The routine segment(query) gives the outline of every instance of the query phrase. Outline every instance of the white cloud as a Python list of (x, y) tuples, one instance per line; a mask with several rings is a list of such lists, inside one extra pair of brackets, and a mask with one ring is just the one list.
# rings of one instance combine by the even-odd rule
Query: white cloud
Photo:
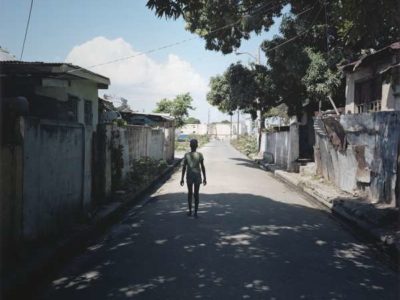
[(155, 108), (155, 103), (163, 98), (171, 98), (181, 93), (190, 92), (194, 100), (194, 105), (197, 109), (192, 113), (206, 122), (207, 112), (209, 106), (206, 100), (206, 95), (208, 88), (207, 84), (208, 80), (200, 76), (194, 69), (190, 63), (173, 54), (169, 54), (166, 62), (158, 63), (146, 55), (141, 55), (127, 42), (121, 38), (111, 40), (104, 37), (97, 37), (80, 45), (74, 47), (67, 56), (66, 61), (87, 68), (94, 65), (126, 57), (135, 56), (135, 57), (92, 68), (90, 70), (108, 77), (111, 79), (111, 85), (106, 93), (111, 93), (128, 99), (133, 109), (149, 111)]

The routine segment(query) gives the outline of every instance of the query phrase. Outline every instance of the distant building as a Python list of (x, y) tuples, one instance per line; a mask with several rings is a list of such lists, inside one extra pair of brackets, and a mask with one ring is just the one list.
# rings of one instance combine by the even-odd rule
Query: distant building
[(400, 41), (366, 56), (358, 60), (342, 67), (346, 75), (346, 102), (345, 113), (360, 113), (382, 111), (400, 110)]
[(190, 135), (191, 134), (200, 135), (204, 135), (208, 134), (208, 125), (203, 123), (201, 124), (186, 124), (180, 128), (180, 133), (182, 134), (186, 134)]

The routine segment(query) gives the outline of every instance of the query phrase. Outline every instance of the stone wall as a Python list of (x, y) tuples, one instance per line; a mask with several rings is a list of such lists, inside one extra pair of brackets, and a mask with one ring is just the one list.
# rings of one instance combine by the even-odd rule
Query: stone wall
[(327, 119), (316, 118), (316, 127), (320, 129), (316, 131), (315, 159), (317, 164), (317, 173), (332, 182), (344, 191), (350, 192), (361, 191), (369, 198), (371, 202), (386, 204), (392, 206), (399, 206), (398, 187), (398, 169), (400, 129), (400, 112), (382, 112), (350, 115), (342, 115), (337, 121), (338, 126), (331, 126), (335, 122)]

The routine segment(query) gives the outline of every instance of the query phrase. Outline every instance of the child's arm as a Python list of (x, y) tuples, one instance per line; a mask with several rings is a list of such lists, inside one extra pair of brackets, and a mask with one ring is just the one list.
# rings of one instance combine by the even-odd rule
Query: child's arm
[(201, 167), (201, 168), (203, 175), (203, 185), (206, 185), (207, 183), (206, 176), (206, 172), (204, 164), (204, 161), (202, 160), (200, 161)]
[(184, 157), (183, 162), (182, 174), (181, 179), (180, 185), (183, 186), (184, 184), (184, 174), (185, 176), (187, 162), (186, 161), (186, 157)]

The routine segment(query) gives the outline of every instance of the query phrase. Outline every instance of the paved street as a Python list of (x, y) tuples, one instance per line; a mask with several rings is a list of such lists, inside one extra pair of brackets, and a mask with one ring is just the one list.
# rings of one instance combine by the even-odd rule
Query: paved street
[(201, 188), (199, 220), (186, 216), (186, 189), (179, 186), (180, 173), (178, 172), (153, 195), (143, 207), (133, 208), (119, 224), (113, 226), (103, 238), (90, 246), (86, 252), (72, 260), (68, 266), (55, 277), (51, 286), (41, 295), (42, 299), (265, 299), (399, 299), (399, 277), (371, 254), (365, 246), (324, 213), (307, 202), (303, 197), (276, 180), (268, 173), (259, 169), (229, 145), (222, 142), (212, 142), (202, 149), (208, 176), (208, 185)]

